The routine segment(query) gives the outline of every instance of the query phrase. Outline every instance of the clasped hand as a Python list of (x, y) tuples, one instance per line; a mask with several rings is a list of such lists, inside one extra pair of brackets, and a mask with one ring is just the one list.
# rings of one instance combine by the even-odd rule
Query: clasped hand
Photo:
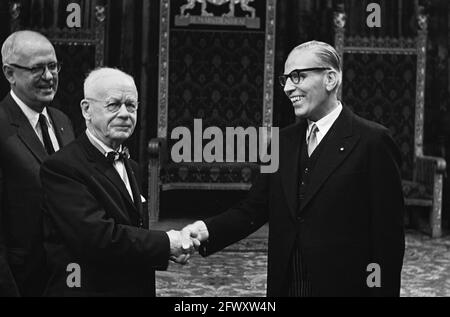
[(177, 263), (182, 264), (187, 264), (190, 257), (200, 246), (200, 242), (198, 239), (192, 238), (181, 231), (171, 230), (167, 234), (169, 235), (170, 243), (170, 260)]
[(170, 260), (176, 263), (183, 264), (187, 264), (190, 257), (193, 253), (199, 249), (201, 242), (207, 241), (209, 234), (205, 224), (201, 221), (197, 221), (192, 224), (185, 226), (181, 231), (171, 230), (167, 233), (169, 237), (170, 241)]

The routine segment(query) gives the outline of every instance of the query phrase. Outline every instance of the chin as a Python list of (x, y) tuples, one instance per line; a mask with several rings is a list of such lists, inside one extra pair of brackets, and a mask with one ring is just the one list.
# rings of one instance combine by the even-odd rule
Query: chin
[(120, 141), (121, 143), (126, 141), (131, 135), (131, 133), (127, 132), (117, 132), (119, 133), (115, 133), (114, 137), (115, 139)]
[(56, 93), (54, 93), (47, 95), (43, 95), (38, 98), (39, 101), (43, 103), (49, 103), (53, 101), (55, 94)]
[(294, 111), (295, 116), (301, 118), (307, 117), (306, 116), (307, 113), (301, 109), (297, 108), (295, 108)]

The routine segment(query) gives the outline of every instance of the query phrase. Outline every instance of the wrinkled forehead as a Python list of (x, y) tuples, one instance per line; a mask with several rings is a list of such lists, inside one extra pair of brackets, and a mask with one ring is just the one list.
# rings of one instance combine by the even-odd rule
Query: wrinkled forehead
[(89, 94), (101, 100), (116, 100), (120, 101), (129, 100), (137, 100), (138, 96), (137, 89), (133, 80), (127, 76), (120, 74), (115, 74), (113, 75), (109, 75), (99, 78), (93, 82), (90, 88), (91, 92)]
[(289, 74), (291, 72), (296, 69), (302, 69), (306, 68), (319, 67), (323, 66), (314, 49), (312, 48), (305, 48), (301, 49), (294, 49), (289, 55), (285, 63), (285, 74)]

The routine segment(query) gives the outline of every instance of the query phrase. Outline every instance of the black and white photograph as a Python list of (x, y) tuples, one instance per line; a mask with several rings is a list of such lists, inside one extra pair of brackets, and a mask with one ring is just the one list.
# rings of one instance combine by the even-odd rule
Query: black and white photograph
[(278, 300), (293, 297), (450, 297), (450, 56), (450, 1), (444, 0), (4, 0), (0, 1), (0, 35), (2, 74), (0, 81), (0, 297), (144, 297), (168, 299), (162, 311), (207, 315), (217, 312), (281, 312), (294, 302)]

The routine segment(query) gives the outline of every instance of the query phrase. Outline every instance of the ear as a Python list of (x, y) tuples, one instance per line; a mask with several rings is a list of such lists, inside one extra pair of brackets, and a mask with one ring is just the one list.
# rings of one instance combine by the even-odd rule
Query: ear
[(3, 65), (2, 69), (6, 79), (7, 79), (10, 84), (11, 85), (15, 85), (14, 70), (13, 68), (7, 65)]
[(80, 105), (83, 117), (86, 119), (84, 120), (90, 121), (91, 117), (90, 109), (91, 111), (91, 109), (89, 101), (85, 99), (83, 99), (82, 101), (81, 99)]
[(327, 74), (325, 80), (325, 86), (327, 90), (328, 91), (330, 92), (334, 90), (338, 84), (338, 75), (336, 71), (334, 70), (329, 70)]

